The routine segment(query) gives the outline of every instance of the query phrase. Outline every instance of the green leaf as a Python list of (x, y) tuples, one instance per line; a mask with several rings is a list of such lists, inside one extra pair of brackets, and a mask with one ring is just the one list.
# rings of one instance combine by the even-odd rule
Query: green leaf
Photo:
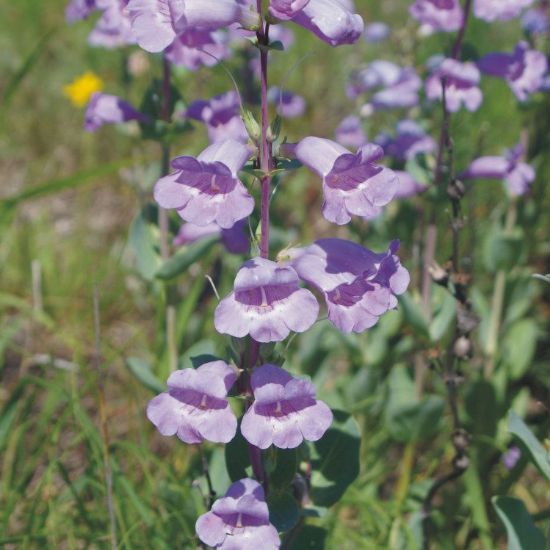
[(385, 419), (387, 428), (390, 435), (395, 439), (401, 442), (413, 442), (430, 438), (438, 431), (445, 404), (444, 400), (438, 396), (430, 396), (417, 403), (410, 403), (394, 409), (390, 409)]
[(508, 431), (517, 437), (526, 447), (533, 461), (545, 478), (550, 482), (550, 458), (549, 454), (535, 437), (531, 431), (519, 416), (512, 410), (509, 412), (509, 420)]
[(489, 271), (495, 272), (499, 270), (509, 270), (516, 265), (521, 254), (523, 245), (521, 233), (519, 230), (514, 234), (505, 233), (502, 230), (493, 228), (488, 234), (484, 246), (484, 261), (486, 266)]
[(524, 503), (520, 500), (512, 497), (504, 496), (497, 496), (492, 498), (492, 503), (496, 510), (499, 517), (506, 528), (508, 539), (508, 550), (544, 550), (545, 546), (545, 538), (542, 532), (536, 527), (526, 509)]
[(170, 280), (183, 273), (192, 265), (204, 256), (218, 240), (218, 236), (213, 236), (198, 241), (179, 251), (160, 267), (154, 276), (163, 280)]
[(500, 415), (498, 412), (498, 406), (496, 394), (494, 386), (487, 380), (480, 379), (476, 381), (468, 387), (465, 399), (465, 406), (469, 419), (469, 431), (476, 435), (483, 435), (491, 437), (495, 436)]
[(398, 297), (400, 308), (402, 310), (404, 318), (406, 324), (410, 325), (420, 337), (429, 338), (430, 333), (428, 324), (425, 317), (422, 312), (420, 304), (413, 299), (409, 292)]
[(433, 178), (433, 169), (428, 166), (428, 158), (424, 155), (417, 155), (406, 162), (405, 170), (413, 177), (415, 181), (423, 185), (431, 185)]
[(435, 315), (429, 327), (430, 338), (432, 342), (439, 342), (449, 329), (456, 315), (456, 301), (450, 293), (446, 292), (445, 291), (439, 311)]
[(170, 85), (168, 112), (164, 113), (164, 98), (163, 81), (158, 79), (154, 79), (146, 91), (141, 103), (140, 111), (150, 117), (151, 122), (141, 122), (140, 126), (144, 139), (161, 140), (167, 136), (171, 131), (170, 124), (163, 120), (166, 114), (171, 120), (177, 103), (181, 100), (181, 95), (176, 87)]
[(391, 436), (395, 439), (402, 442), (411, 442), (429, 438), (438, 430), (439, 424), (444, 408), (444, 400), (437, 396), (429, 396), (418, 402), (414, 383), (405, 367), (398, 365), (392, 369), (388, 381), (388, 390), (389, 396), (385, 410), (384, 417), (386, 428)]
[(150, 365), (142, 359), (135, 357), (130, 357), (126, 359), (126, 364), (129, 370), (141, 384), (155, 393), (160, 393), (166, 391), (166, 385), (161, 382), (154, 374)]
[(215, 348), (213, 342), (209, 340), (200, 340), (187, 349), (185, 353), (179, 359), (179, 369), (190, 368), (197, 368), (203, 364), (211, 361), (215, 361), (220, 359), (215, 353)]
[(295, 537), (293, 533), (287, 536), (288, 542), (285, 539), (285, 547), (289, 550), (323, 550), (325, 546), (327, 534), (326, 530), (320, 527), (311, 525), (305, 525), (299, 529), (298, 533)]
[(53, 179), (35, 186), (29, 187), (14, 195), (8, 197), (0, 201), (0, 207), (5, 208), (12, 208), (27, 200), (39, 198), (69, 189), (73, 189), (81, 186), (101, 179), (108, 175), (118, 172), (120, 169), (136, 163), (135, 159), (127, 159), (122, 161), (105, 164), (99, 167), (85, 170), (65, 177)]
[(137, 270), (141, 276), (148, 281), (152, 281), (161, 262), (157, 249), (158, 241), (158, 231), (156, 226), (150, 221), (152, 213), (151, 208), (145, 207), (136, 216), (131, 224), (129, 232), (129, 242), (135, 257)]
[(311, 479), (311, 497), (314, 504), (328, 507), (336, 503), (342, 496), (350, 484), (355, 480), (359, 473), (360, 432), (358, 424), (352, 416), (342, 411), (335, 410), (333, 423), (322, 439), (310, 445), (313, 472)]
[(297, 449), (279, 449), (273, 446), (266, 452), (265, 463), (269, 480), (270, 488), (276, 492), (281, 492), (288, 489), (296, 473), (298, 466), (298, 453)]
[(234, 482), (250, 476), (251, 471), (249, 450), (248, 445), (241, 433), (239, 421), (239, 428), (235, 437), (225, 447), (225, 459), (227, 471), (232, 482)]
[(504, 340), (502, 357), (507, 366), (511, 379), (516, 380), (522, 377), (531, 365), (535, 354), (538, 334), (538, 328), (536, 322), (532, 319), (523, 319), (514, 323), (507, 331)]
[(271, 522), (279, 532), (288, 532), (298, 523), (300, 516), (300, 511), (296, 500), (288, 490), (283, 492), (278, 492), (270, 493), (267, 500), (269, 511), (270, 524)]

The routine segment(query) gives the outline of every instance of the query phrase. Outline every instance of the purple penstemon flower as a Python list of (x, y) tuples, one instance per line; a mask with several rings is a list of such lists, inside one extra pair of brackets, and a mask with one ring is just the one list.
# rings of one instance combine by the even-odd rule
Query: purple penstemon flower
[(404, 199), (409, 198), (415, 195), (425, 192), (429, 187), (416, 181), (408, 172), (404, 171), (396, 171), (399, 183), (394, 198), (395, 200), (400, 199)]
[(372, 44), (381, 42), (385, 40), (390, 36), (391, 32), (390, 27), (386, 24), (382, 22), (373, 22), (366, 25), (363, 35), (364, 38), (367, 43)]
[(513, 196), (521, 196), (527, 192), (535, 178), (535, 171), (531, 166), (521, 161), (524, 151), (522, 145), (518, 144), (517, 146), (507, 151), (506, 156), (491, 156), (481, 157), (473, 161), (465, 172), (461, 176), (462, 179), (493, 179), (505, 181), (509, 194)]
[(266, 449), (272, 445), (281, 448), (297, 448), (303, 440), (316, 441), (320, 439), (332, 423), (333, 415), (328, 406), (315, 398), (315, 386), (308, 380), (296, 378), (285, 370), (275, 365), (266, 364), (253, 370), (251, 384), (254, 396), (254, 402), (247, 410), (242, 420), (241, 431), (246, 440), (260, 449)]
[(249, 335), (258, 342), (271, 342), (284, 340), (291, 331), (301, 333), (309, 329), (317, 319), (319, 306), (313, 294), (308, 289), (300, 288), (298, 275), (291, 266), (280, 266), (275, 262), (261, 258), (255, 258), (244, 263), (237, 274), (234, 284), (234, 290), (219, 303), (215, 312), (215, 327), (218, 332), (240, 338)]
[(336, 141), (345, 147), (359, 148), (367, 142), (367, 137), (363, 129), (362, 123), (360, 118), (355, 116), (348, 116), (339, 124), (335, 131)]
[(401, 80), (403, 68), (392, 62), (381, 60), (375, 60), (366, 67), (358, 71), (352, 73), (347, 89), (347, 93), (350, 99), (354, 99), (363, 93), (379, 88), (387, 88), (396, 84)]
[(182, 224), (173, 242), (174, 246), (181, 246), (199, 241), (210, 236), (219, 236), (222, 243), (228, 252), (235, 254), (244, 254), (248, 252), (250, 247), (250, 242), (245, 230), (248, 226), (245, 219), (239, 221), (232, 227), (228, 229), (223, 229), (218, 225), (213, 223), (203, 226), (187, 223)]
[(385, 134), (380, 134), (375, 140), (384, 150), (385, 154), (392, 157), (397, 160), (402, 161), (413, 158), (419, 154), (426, 153), (431, 153), (435, 150), (436, 146), (435, 142), (432, 137), (428, 135), (420, 125), (414, 121), (406, 119), (401, 121), (397, 124), (395, 137)]
[(542, 7), (535, 7), (526, 11), (521, 18), (521, 24), (524, 31), (528, 34), (532, 34), (534, 35), (547, 33), (550, 29), (550, 21), (547, 7), (540, 6)]
[(222, 31), (206, 31), (190, 29), (178, 36), (166, 50), (166, 58), (172, 63), (177, 66), (183, 66), (190, 70), (194, 71), (203, 66), (213, 66), (223, 59), (227, 58), (230, 54), (227, 42), (228, 42), (228, 35)]
[(119, 124), (133, 120), (144, 122), (148, 121), (148, 117), (136, 110), (133, 106), (116, 96), (97, 92), (92, 97), (86, 109), (84, 126), (86, 131), (93, 132), (105, 124)]
[(108, 48), (115, 48), (135, 44), (136, 40), (132, 31), (129, 13), (126, 6), (127, 0), (96, 0), (97, 7), (104, 11), (88, 38), (88, 43), (93, 46)]
[(296, 144), (294, 153), (297, 159), (322, 178), (324, 199), (323, 214), (327, 220), (340, 225), (348, 223), (353, 215), (370, 219), (380, 214), (382, 207), (389, 203), (393, 197), (397, 184), (397, 179), (393, 171), (376, 163), (384, 156), (383, 150), (377, 145), (367, 143), (354, 154), (335, 142), (327, 139), (315, 137), (308, 137)]
[(513, 53), (491, 53), (484, 56), (478, 61), (478, 66), (483, 73), (492, 76), (502, 78), (506, 81), (513, 92), (519, 101), (526, 101), (530, 94), (537, 92), (540, 88), (548, 68), (548, 63), (545, 55), (541, 52), (529, 48), (528, 42), (519, 42)]
[(239, 178), (238, 173), (252, 154), (245, 145), (234, 140), (227, 140), (210, 145), (196, 158), (188, 156), (178, 157), (172, 161), (173, 173), (158, 180), (154, 188), (154, 198), (161, 207), (168, 209), (175, 209), (184, 220), (199, 225), (205, 225), (215, 222), (222, 228), (232, 228), (237, 221), (249, 216), (254, 208), (254, 201)]
[(521, 449), (516, 446), (512, 446), (503, 454), (501, 458), (502, 462), (506, 469), (511, 470), (516, 466), (521, 457)]
[(483, 95), (478, 86), (480, 79), (480, 73), (475, 64), (468, 62), (463, 63), (454, 59), (446, 58), (441, 63), (434, 71), (426, 81), (426, 93), (429, 100), (436, 100), (442, 98), (442, 82), (445, 81), (446, 91), (446, 104), (448, 111), (455, 112), (459, 110), (463, 104), (470, 111), (476, 111), (482, 103)]
[(332, 46), (337, 46), (345, 44), (353, 44), (360, 38), (364, 30), (364, 24), (361, 16), (353, 12), (351, 7), (346, 5), (342, 0), (310, 0), (303, 8), (294, 15), (292, 21), (309, 30), (322, 40), (328, 43)]
[(269, 520), (269, 512), (263, 488), (257, 481), (246, 478), (233, 483), (229, 488), (225, 496), (215, 501), (210, 511), (200, 516), (196, 523), (196, 531), (201, 541), (211, 547), (222, 550), (275, 550), (280, 547), (280, 539), (277, 531)]
[(157, 428), (162, 435), (169, 436), (175, 435), (187, 444), (198, 444), (206, 440), (217, 443), (226, 443), (232, 440), (235, 435), (237, 427), (237, 420), (227, 400), (227, 394), (236, 380), (238, 372), (223, 361), (215, 361), (204, 364), (196, 369), (189, 368), (173, 372), (168, 379), (168, 391), (160, 394), (150, 401), (147, 408), (147, 417)]
[(459, 29), (462, 23), (464, 15), (459, 0), (416, 0), (409, 9), (411, 16), (426, 26), (433, 31), (453, 32)]
[(291, 19), (299, 13), (311, 0), (270, 0), (269, 11), (272, 16), (281, 20), (286, 20)]
[(484, 20), (490, 22), (497, 20), (508, 20), (517, 17), (524, 9), (532, 4), (534, 0), (474, 0), (474, 5), (473, 10), (476, 17)]
[(286, 90), (282, 90), (277, 87), (273, 87), (268, 90), (268, 98), (270, 102), (276, 105), (277, 113), (284, 118), (295, 118), (303, 115), (306, 107), (306, 103), (303, 97)]
[(244, 143), (248, 142), (249, 137), (240, 115), (240, 104), (238, 94), (234, 91), (230, 91), (223, 94), (218, 95), (208, 100), (199, 100), (192, 103), (189, 106), (185, 114), (189, 118), (200, 121), (206, 125), (210, 142), (212, 143), (229, 139), (233, 139)]
[(129, 0), (128, 7), (135, 36), (140, 47), (151, 52), (159, 52), (171, 45), (178, 35), (188, 30), (194, 30), (213, 31), (238, 22), (244, 26), (255, 26), (258, 21), (258, 15), (235, 0)]
[(387, 252), (378, 254), (353, 242), (340, 239), (322, 239), (303, 249), (290, 249), (288, 253), (290, 263), (303, 280), (319, 289), (323, 293), (327, 306), (329, 320), (342, 332), (361, 332), (375, 325), (381, 315), (397, 306), (396, 296), (405, 292), (410, 281), (409, 273), (401, 264), (396, 254), (400, 243), (396, 241), (392, 242)]
[(65, 12), (65, 16), (68, 23), (73, 23), (79, 20), (85, 19), (94, 11), (98, 9), (97, 5), (96, 0), (71, 0), (66, 7)]

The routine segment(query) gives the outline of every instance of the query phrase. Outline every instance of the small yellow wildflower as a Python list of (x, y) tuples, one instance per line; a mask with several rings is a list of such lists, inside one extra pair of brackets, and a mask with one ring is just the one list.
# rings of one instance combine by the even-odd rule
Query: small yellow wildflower
[(95, 73), (88, 71), (63, 88), (63, 94), (77, 107), (84, 107), (88, 102), (93, 94), (103, 89), (103, 82)]

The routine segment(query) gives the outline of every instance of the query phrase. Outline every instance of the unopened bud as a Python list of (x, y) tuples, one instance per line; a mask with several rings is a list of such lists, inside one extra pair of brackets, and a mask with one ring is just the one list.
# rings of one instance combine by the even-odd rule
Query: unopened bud
[(256, 144), (258, 144), (261, 138), (261, 129), (258, 123), (255, 119), (251, 111), (244, 109), (241, 112), (241, 117), (242, 119), (248, 134), (252, 141)]
[(469, 338), (465, 336), (461, 336), (455, 341), (453, 349), (455, 356), (462, 359), (465, 359), (471, 356), (472, 347), (471, 342)]

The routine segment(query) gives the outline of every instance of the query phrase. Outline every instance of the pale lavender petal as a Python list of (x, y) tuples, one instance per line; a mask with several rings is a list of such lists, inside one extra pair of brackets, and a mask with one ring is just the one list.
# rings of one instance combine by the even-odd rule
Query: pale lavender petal
[(324, 41), (333, 46), (337, 46), (345, 44), (352, 44), (359, 39), (364, 29), (364, 24), (360, 15), (353, 13), (342, 4), (340, 0), (313, 0), (308, 3), (292, 20), (315, 34)]

